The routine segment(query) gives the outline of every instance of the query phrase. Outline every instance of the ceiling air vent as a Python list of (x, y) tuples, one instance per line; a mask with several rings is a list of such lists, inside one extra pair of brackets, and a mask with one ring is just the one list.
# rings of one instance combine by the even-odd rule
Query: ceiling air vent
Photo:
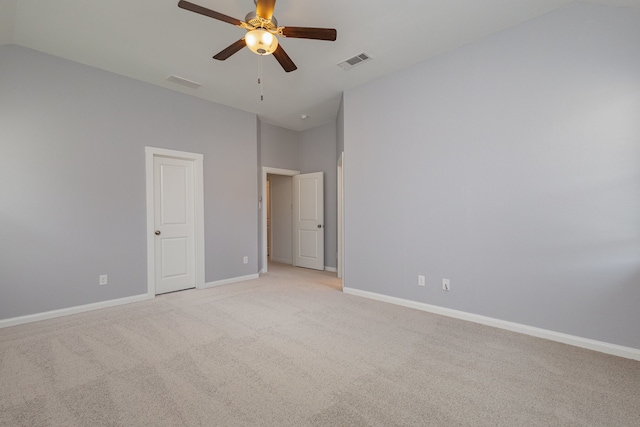
[(200, 88), (199, 87), (203, 85), (199, 83), (194, 81), (183, 78), (178, 76), (172, 75), (167, 80), (174, 83), (194, 89)]
[(345, 70), (348, 70), (353, 67), (364, 62), (368, 61), (372, 59), (369, 55), (365, 53), (361, 53), (338, 64), (341, 67)]

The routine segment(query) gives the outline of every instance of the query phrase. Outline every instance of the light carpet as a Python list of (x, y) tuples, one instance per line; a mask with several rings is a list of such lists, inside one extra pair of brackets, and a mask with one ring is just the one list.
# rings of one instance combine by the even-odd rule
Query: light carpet
[(270, 271), (259, 279), (205, 290), (192, 290), (159, 296), (152, 300), (8, 328), (0, 330), (0, 426), (479, 426), (640, 426), (640, 362), (341, 293), (340, 283), (333, 274), (270, 264)]

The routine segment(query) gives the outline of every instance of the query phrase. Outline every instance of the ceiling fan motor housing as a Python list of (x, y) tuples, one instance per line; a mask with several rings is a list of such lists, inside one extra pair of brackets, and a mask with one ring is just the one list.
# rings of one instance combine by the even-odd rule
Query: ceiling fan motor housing
[(276, 18), (272, 15), (271, 19), (266, 19), (259, 17), (255, 11), (248, 13), (245, 18), (245, 22), (255, 28), (263, 28), (272, 32), (277, 31), (278, 25)]

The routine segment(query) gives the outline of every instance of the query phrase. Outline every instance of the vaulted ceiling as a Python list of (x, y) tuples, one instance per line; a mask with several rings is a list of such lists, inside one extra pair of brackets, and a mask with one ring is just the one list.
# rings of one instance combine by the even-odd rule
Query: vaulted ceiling
[[(336, 119), (342, 91), (388, 74), (516, 25), (573, 2), (566, 0), (277, 0), (274, 14), (280, 26), (328, 27), (337, 29), (337, 42), (300, 39), (281, 38), (280, 43), (299, 69), (286, 74), (273, 56), (260, 57), (245, 48), (225, 61), (215, 61), (212, 56), (242, 37), (246, 31), (241, 28), (178, 8), (178, 0), (0, 0), (0, 44), (16, 44), (222, 104), (257, 114), (263, 121), (294, 130), (305, 130)], [(255, 8), (253, 0), (191, 0), (191, 2), (241, 20)], [(345, 71), (336, 64), (363, 52), (371, 56), (372, 60)], [(587, 2), (611, 6), (640, 8), (640, 0), (591, 0)], [(200, 83), (201, 87), (194, 89), (166, 80), (173, 75)], [(261, 59), (264, 100), (260, 101), (260, 88), (257, 83)]]

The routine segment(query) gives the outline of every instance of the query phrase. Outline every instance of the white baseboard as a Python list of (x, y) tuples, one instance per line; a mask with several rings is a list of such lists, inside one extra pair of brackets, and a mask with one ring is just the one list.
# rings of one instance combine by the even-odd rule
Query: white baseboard
[(211, 282), (205, 283), (200, 289), (205, 289), (235, 283), (249, 280), (258, 279), (260, 274), (253, 274), (251, 275), (243, 276), (227, 279)]
[(529, 335), (583, 348), (621, 357), (640, 361), (640, 349), (632, 348), (575, 336), (539, 328), (460, 311), (413, 301), (346, 287), (342, 289), (344, 293), (389, 303), (472, 322)]
[(3, 328), (28, 323), (71, 315), (99, 309), (117, 306), (152, 299), (153, 295), (144, 294), (135, 296), (112, 300), (78, 306), (29, 315), (0, 320), (0, 328)]
[(324, 267), (325, 271), (333, 272), (337, 272), (337, 269), (334, 267), (330, 267), (326, 266)]
[(271, 259), (270, 257), (270, 261), (278, 263), (291, 265), (293, 264), (293, 260), (291, 259), (281, 259), (272, 257)]
[[(99, 309), (117, 306), (137, 302), (153, 299), (155, 295), (144, 294), (135, 296), (112, 300), (78, 306), (29, 315), (0, 320), (0, 328), (3, 328), (28, 323), (71, 315)], [(259, 278), (258, 274), (239, 277), (214, 282), (206, 283), (198, 289), (204, 289)]]

